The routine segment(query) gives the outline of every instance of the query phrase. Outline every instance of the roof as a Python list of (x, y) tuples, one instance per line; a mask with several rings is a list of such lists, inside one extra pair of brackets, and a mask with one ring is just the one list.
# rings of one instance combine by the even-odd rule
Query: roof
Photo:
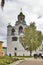
[(7, 49), (7, 47), (3, 47), (3, 49)]
[(9, 24), (8, 22), (8, 26), (6, 27), (12, 27), (10, 22)]
[(25, 16), (21, 11), (19, 15), (17, 16), (19, 17), (20, 16), (24, 16), (25, 18)]
[(9, 27), (13, 27), (10, 25), (6, 26)]

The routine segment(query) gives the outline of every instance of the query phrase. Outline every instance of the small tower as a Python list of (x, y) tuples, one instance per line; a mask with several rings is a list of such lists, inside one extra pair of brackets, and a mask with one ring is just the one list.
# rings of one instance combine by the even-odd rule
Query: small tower
[(11, 31), (12, 27), (10, 23), (8, 23), (7, 30), (7, 34), (8, 36), (11, 35)]
[(9, 23), (7, 27), (7, 55), (11, 55), (12, 49), (11, 37), (12, 33), (11, 34), (12, 28), (12, 27), (10, 23)]

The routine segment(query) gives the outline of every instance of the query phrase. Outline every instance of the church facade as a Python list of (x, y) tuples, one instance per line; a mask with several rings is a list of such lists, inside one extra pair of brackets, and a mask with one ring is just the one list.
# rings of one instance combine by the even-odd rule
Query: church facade
[(27, 25), (26, 26), (25, 16), (21, 11), (20, 14), (18, 16), (18, 21), (16, 21), (15, 26), (13, 26), (9, 24), (7, 27), (7, 55), (16, 56), (28, 56), (29, 55), (29, 51), (25, 50), (24, 47), (23, 48), (21, 41), (20, 43), (20, 38), (23, 34), (24, 29)]

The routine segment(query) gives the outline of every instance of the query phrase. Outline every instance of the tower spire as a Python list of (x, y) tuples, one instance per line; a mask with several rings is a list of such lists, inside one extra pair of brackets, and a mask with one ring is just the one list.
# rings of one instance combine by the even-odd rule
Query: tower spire
[(8, 24), (10, 25), (12, 23), (9, 22)]
[(22, 13), (22, 8), (20, 10)]

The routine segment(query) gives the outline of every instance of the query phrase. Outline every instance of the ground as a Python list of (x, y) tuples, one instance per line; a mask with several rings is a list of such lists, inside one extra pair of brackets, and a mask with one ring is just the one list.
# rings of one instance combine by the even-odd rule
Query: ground
[(27, 59), (23, 61), (19, 62), (15, 64), (14, 63), (10, 65), (43, 65), (43, 59), (38, 59), (30, 58), (28, 59)]
[(31, 58), (33, 59), (29, 59), (22, 62), (16, 65), (43, 65), (43, 59), (35, 59)]

